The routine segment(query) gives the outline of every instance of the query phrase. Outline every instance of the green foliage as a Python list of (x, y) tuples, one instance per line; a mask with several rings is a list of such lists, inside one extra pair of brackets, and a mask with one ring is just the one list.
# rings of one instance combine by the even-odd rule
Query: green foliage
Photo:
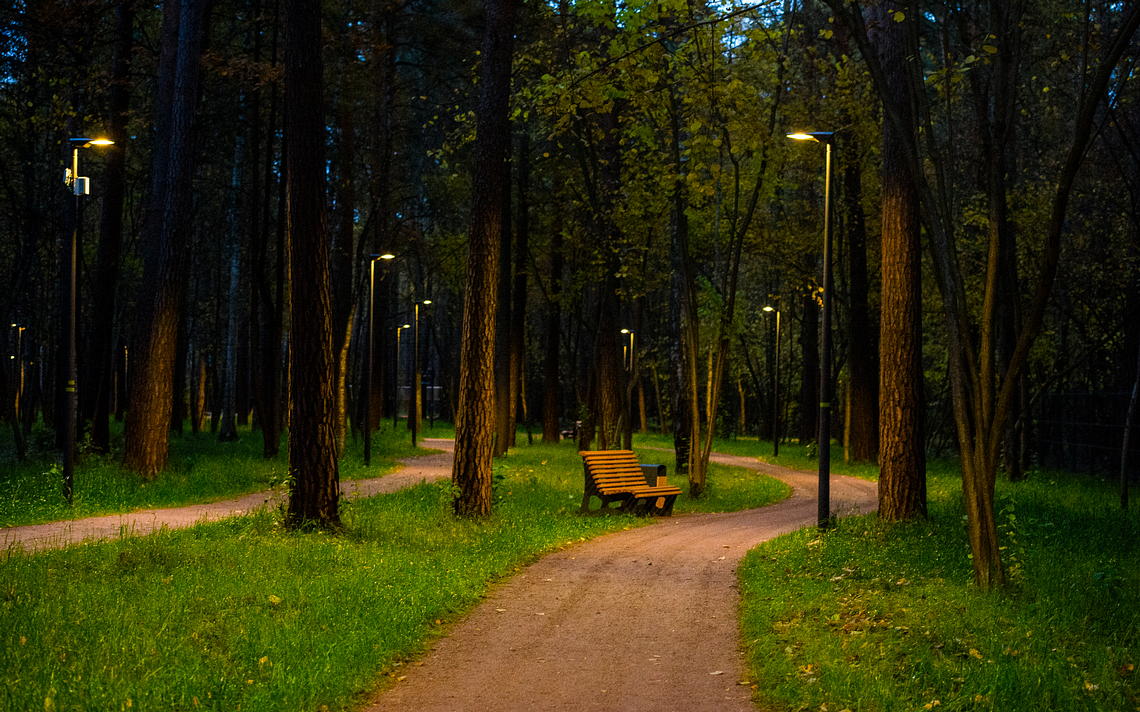
[(1112, 490), (1098, 481), (1038, 473), (1030, 483), (999, 486), (1001, 536), (1013, 586), (1007, 593), (983, 593), (974, 588), (957, 472), (930, 472), (930, 521), (888, 525), (872, 515), (841, 520), (837, 528), (824, 534), (808, 529), (771, 541), (750, 552), (741, 568), (743, 635), (758, 696), (767, 702), (802, 709), (916, 710), (1062, 710), (1131, 709), (1139, 702), (1132, 676), (1140, 638), (1140, 618), (1129, 602), (1140, 589), (1140, 555), (1132, 543), (1140, 532), (1140, 520), (1115, 510)]

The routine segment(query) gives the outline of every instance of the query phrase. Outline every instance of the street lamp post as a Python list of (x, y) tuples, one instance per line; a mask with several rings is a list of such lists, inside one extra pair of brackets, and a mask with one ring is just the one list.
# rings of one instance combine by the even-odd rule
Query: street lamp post
[(17, 343), (15, 351), (12, 357), (15, 362), (16, 371), (14, 375), (15, 405), (14, 409), (16, 421), (19, 422), (19, 416), (24, 378), (24, 374), (22, 358), (22, 333), (26, 327), (13, 322), (10, 326), (17, 331)]
[(394, 433), (398, 422), (399, 403), (400, 401), (399, 393), (400, 355), (400, 344), (401, 330), (411, 328), (411, 324), (405, 324), (397, 327), (396, 357), (394, 379), (393, 377), (394, 386), (393, 409), (393, 431)]
[(393, 259), (394, 255), (388, 253), (380, 255), (371, 255), (369, 263), (369, 276), (368, 319), (365, 379), (363, 398), (365, 399), (364, 418), (364, 466), (370, 466), (372, 420), (371, 416), (372, 394), (373, 356), (374, 341), (373, 336), (374, 281), (375, 264), (378, 259), (389, 260)]
[(627, 368), (632, 373), (634, 366), (634, 332), (628, 329), (623, 328), (620, 333), (624, 334), (628, 334), (629, 340), (628, 347), (623, 346), (623, 352), (628, 348), (628, 355), (629, 353), (628, 363), (624, 363), (625, 359), (623, 357), (623, 366)]
[(72, 166), (65, 170), (65, 184), (71, 187), (74, 195), (72, 229), (68, 260), (69, 268), (67, 307), (68, 312), (66, 341), (67, 355), (67, 381), (65, 387), (65, 407), (66, 432), (63, 473), (63, 494), (70, 506), (73, 502), (74, 462), (77, 431), (77, 403), (76, 382), (77, 376), (76, 311), (77, 253), (81, 226), (80, 220), (83, 197), (89, 193), (89, 178), (78, 176), (78, 158), (80, 148), (109, 146), (115, 143), (108, 139), (70, 138), (69, 142), (72, 148)]
[(413, 392), (410, 399), (410, 410), (409, 415), (412, 433), (412, 447), (416, 447), (420, 416), (420, 406), (421, 372), (419, 354), (419, 341), (418, 337), (419, 329), (419, 308), (421, 304), (426, 305), (432, 304), (430, 299), (415, 303), (414, 307), (413, 368)]
[(762, 311), (775, 313), (776, 320), (775, 329), (775, 359), (774, 368), (773, 417), (772, 423), (773, 431), (773, 457), (778, 456), (780, 435), (779, 422), (779, 374), (780, 352), (780, 310), (770, 306), (765, 306)]
[(830, 445), (830, 412), (832, 395), (831, 374), (832, 345), (831, 326), (832, 269), (831, 262), (833, 231), (831, 216), (830, 194), (832, 149), (835, 139), (834, 131), (787, 134), (789, 138), (797, 140), (813, 140), (826, 145), (825, 168), (825, 189), (822, 317), (821, 321), (822, 339), (822, 348), (820, 372), (820, 398), (818, 446), (819, 456), (819, 475), (817, 517), (819, 528), (826, 528), (830, 518), (829, 493)]

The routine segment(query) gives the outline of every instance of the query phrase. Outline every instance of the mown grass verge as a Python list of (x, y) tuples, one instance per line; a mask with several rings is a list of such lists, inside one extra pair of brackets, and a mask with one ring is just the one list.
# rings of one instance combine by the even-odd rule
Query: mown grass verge
[[(153, 481), (147, 482), (120, 466), (121, 452), (106, 455), (84, 454), (76, 464), (73, 504), (70, 508), (61, 493), (62, 467), (51, 432), (38, 426), (27, 461), (16, 462), (7, 430), (0, 434), (0, 453), (7, 452), (7, 457), (0, 457), (0, 528), (162, 507), (174, 507), (215, 501), (269, 489), (282, 484), (288, 469), (288, 456), (284, 436), (278, 459), (264, 460), (262, 434), (239, 426), (239, 441), (221, 444), (216, 435), (207, 432), (170, 436), (170, 466)], [(371, 467), (363, 466), (363, 443), (350, 438), (340, 465), (340, 478), (346, 480), (383, 476), (398, 468), (398, 459), (425, 452), (411, 447), (410, 436), (403, 423), (393, 431), (389, 420), (374, 435)], [(121, 445), (121, 423), (113, 424), (114, 445)], [(420, 437), (436, 437), (435, 431), (426, 431)], [(451, 435), (450, 429), (439, 432)]]
[[(451, 517), (448, 483), (424, 485), (376, 498), (342, 503), (344, 527), (340, 534), (284, 532), (274, 511), (174, 531), (29, 555), (15, 549), (0, 555), (0, 710), (283, 710), (350, 709), (362, 702), (384, 676), (398, 676), (400, 667), (479, 599), (493, 583), (545, 552), (606, 532), (650, 523), (627, 516), (582, 517), (577, 514), (582, 492), (582, 465), (573, 443), (559, 446), (521, 446), (496, 465), (495, 515), (477, 523)], [(764, 480), (726, 467), (723, 491), (763, 487)], [(714, 492), (705, 504), (727, 509)], [(769, 495), (743, 498), (758, 503)]]
[(811, 528), (773, 540), (749, 552), (740, 569), (742, 588), (742, 633), (757, 694), (763, 703), (793, 710), (893, 711), (898, 710), (1140, 710), (1134, 666), (1140, 662), (1140, 546), (1140, 518), (1116, 510), (1114, 489), (1107, 483), (1055, 473), (1035, 473), (1032, 480), (1019, 484), (999, 483), (996, 508), (1010, 585), (1008, 592), (987, 593), (974, 589), (958, 474), (932, 471), (928, 480), (931, 521), (889, 525), (871, 515), (843, 520), (825, 535)]

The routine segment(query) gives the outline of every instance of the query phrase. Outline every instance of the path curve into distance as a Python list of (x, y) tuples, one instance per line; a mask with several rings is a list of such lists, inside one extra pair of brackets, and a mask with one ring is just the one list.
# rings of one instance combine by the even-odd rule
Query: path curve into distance
[[(817, 474), (766, 465), (753, 458), (713, 455), (713, 462), (749, 468), (782, 480), (793, 488), (793, 497), (768, 507), (735, 513), (684, 515), (660, 520), (656, 525), (606, 535), (547, 555), (498, 587), (419, 662), (401, 668), (400, 679), (375, 698), (366, 712), (413, 710), (420, 712), (586, 711), (706, 712), (755, 710), (745, 672), (738, 631), (739, 595), (735, 569), (746, 551), (762, 541), (816, 522)], [(831, 481), (832, 511), (842, 516), (873, 511), (877, 504), (877, 483), (833, 475)]]
[[(274, 506), (287, 498), (282, 490), (255, 493), (236, 498), (185, 507), (143, 510), (127, 513), (0, 529), (0, 551), (19, 545), (28, 551), (57, 548), (90, 540), (111, 539), (123, 534), (146, 535), (164, 528), (173, 529), (185, 528), (204, 521), (211, 521), (242, 514), (263, 506)], [(451, 476), (454, 440), (423, 438), (420, 443), (426, 448), (445, 451), (440, 453), (403, 459), (404, 468), (391, 474), (376, 478), (341, 482), (342, 496), (348, 498), (367, 497)]]

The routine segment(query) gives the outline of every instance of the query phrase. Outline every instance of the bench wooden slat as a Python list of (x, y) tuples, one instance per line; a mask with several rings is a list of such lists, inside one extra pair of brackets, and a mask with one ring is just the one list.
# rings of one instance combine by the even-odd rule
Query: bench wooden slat
[(602, 510), (607, 510), (612, 503), (619, 502), (621, 510), (647, 514), (654, 513), (669, 516), (676, 498), (683, 491), (679, 488), (663, 484), (664, 478), (659, 476), (656, 486), (649, 484), (641, 465), (631, 450), (608, 450), (604, 451), (579, 451), (583, 458), (585, 482), (582, 512), (590, 512), (589, 503), (591, 497), (598, 497), (602, 502)]

